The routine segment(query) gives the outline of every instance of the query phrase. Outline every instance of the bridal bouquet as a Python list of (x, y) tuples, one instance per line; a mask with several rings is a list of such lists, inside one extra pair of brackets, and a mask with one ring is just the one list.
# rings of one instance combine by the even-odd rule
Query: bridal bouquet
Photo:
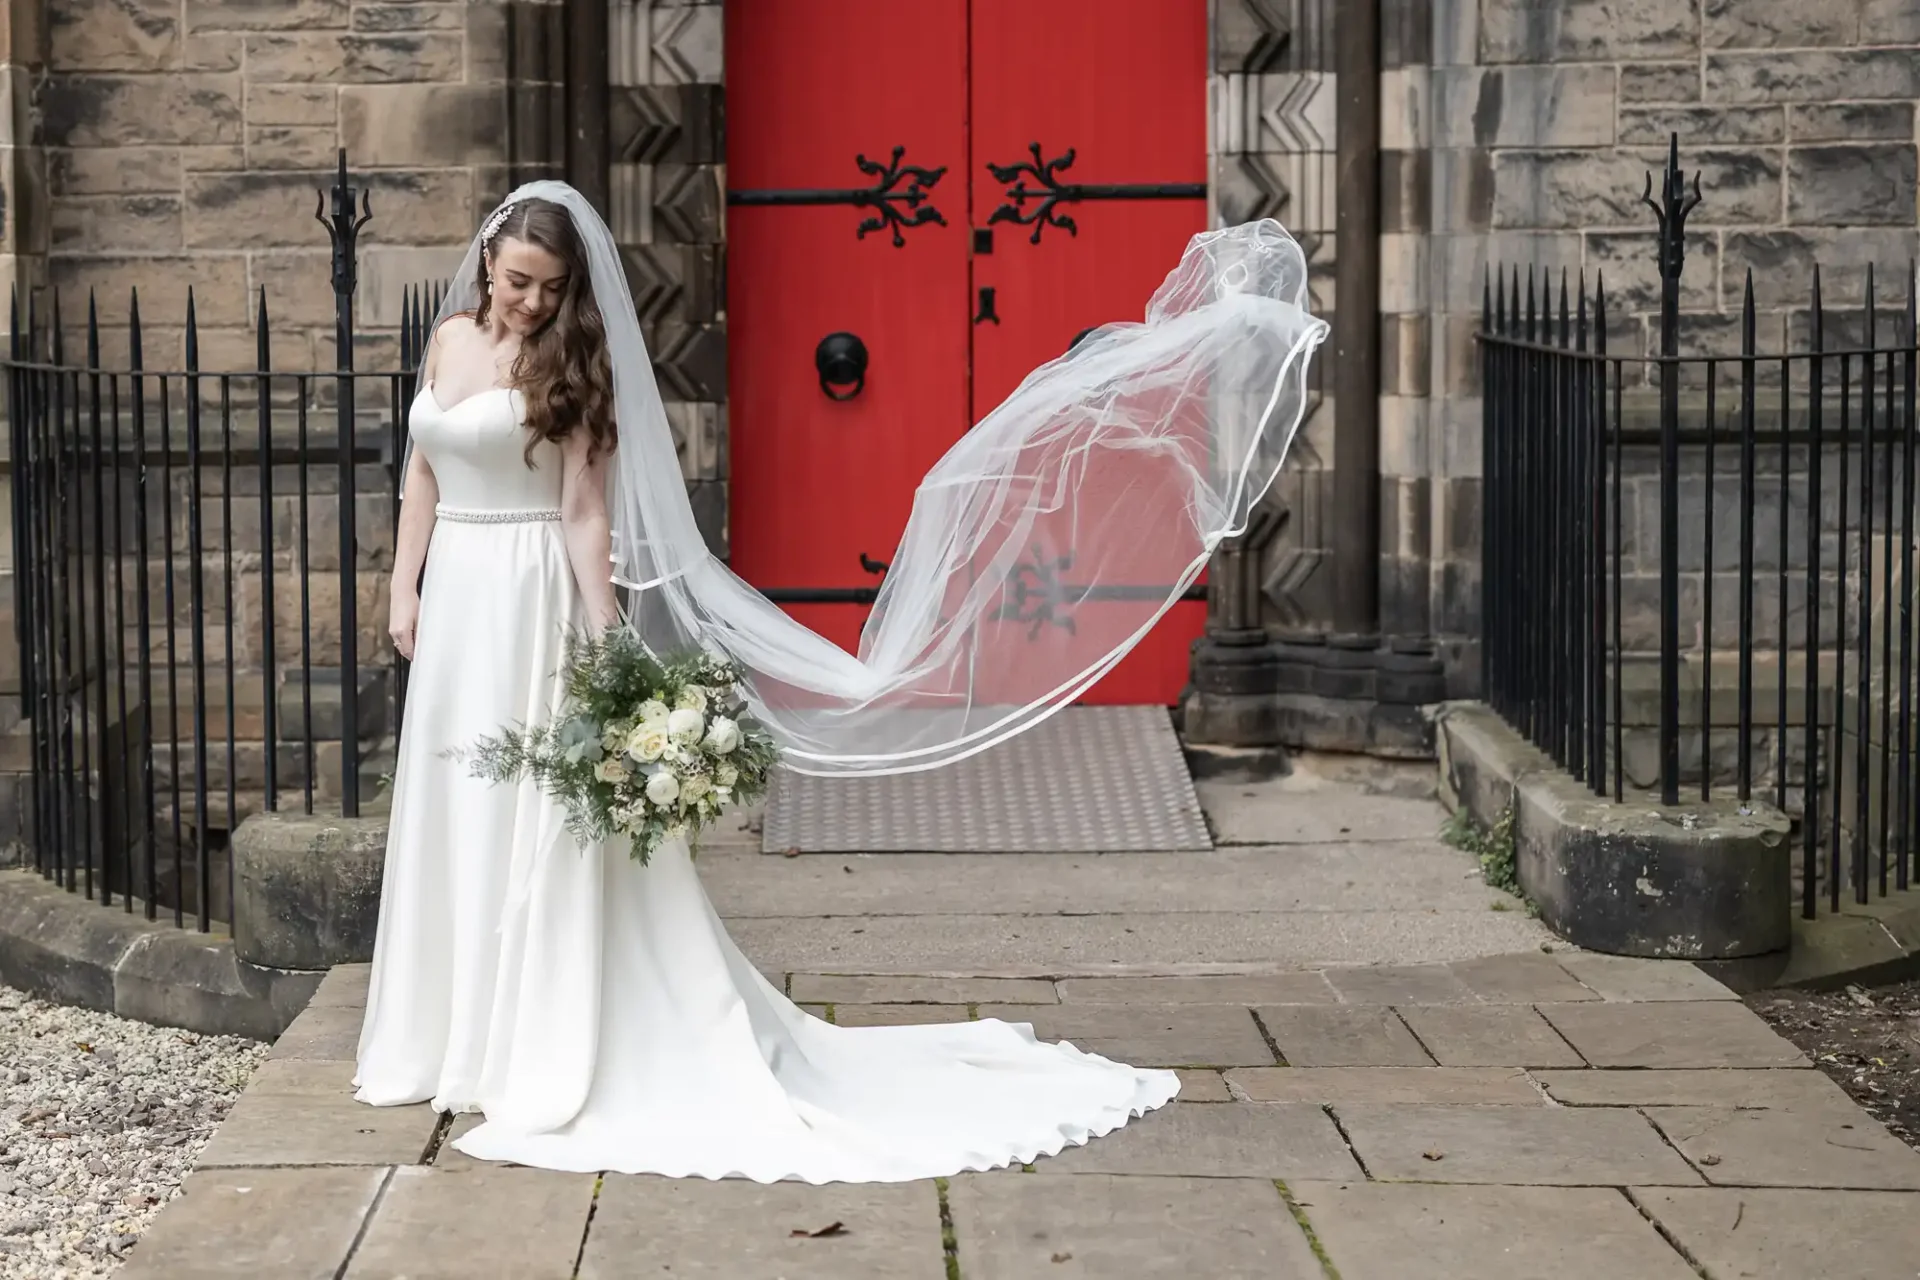
[(556, 720), (544, 726), (507, 730), (481, 740), (468, 755), (474, 775), (499, 783), (530, 778), (567, 810), (569, 831), (586, 843), (621, 834), (630, 838), (632, 856), (644, 865), (664, 840), (696, 834), (730, 803), (749, 801), (764, 793), (777, 754), (771, 737), (746, 714), (733, 666), (705, 652), (656, 659), (629, 629), (617, 626), (596, 637), (577, 633), (568, 639), (563, 703)]

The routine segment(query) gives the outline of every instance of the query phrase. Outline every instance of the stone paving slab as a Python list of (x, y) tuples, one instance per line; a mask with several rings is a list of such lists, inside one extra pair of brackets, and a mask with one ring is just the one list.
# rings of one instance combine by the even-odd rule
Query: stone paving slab
[(1036, 1035), (1046, 1040), (1066, 1040), (1081, 1050), (1138, 1066), (1202, 1066), (1221, 1067), (1271, 1065), (1275, 1059), (1251, 1014), (1242, 1007), (1197, 1005), (1064, 1005), (1056, 1006), (978, 1006), (978, 1017), (1033, 1024)]
[(275, 1059), (292, 1058), (351, 1062), (355, 1060), (364, 1013), (362, 1007), (353, 1005), (310, 1006), (298, 1015), (275, 1042), (268, 1056)]
[(186, 1178), (180, 1197), (168, 1205), (141, 1239), (118, 1275), (123, 1280), (328, 1280), (335, 1280), (390, 1170), (383, 1167), (305, 1168), (198, 1171)]
[(1252, 1102), (1311, 1103), (1325, 1105), (1372, 1103), (1420, 1105), (1487, 1105), (1544, 1106), (1548, 1103), (1532, 1085), (1525, 1070), (1510, 1068), (1368, 1067), (1327, 1068), (1279, 1067), (1231, 1070), (1225, 1074), (1228, 1087)]
[(948, 1195), (958, 1248), (959, 1273), (968, 1280), (1023, 1280), (1037, 1276), (1135, 1276), (1206, 1277), (1210, 1280), (1322, 1280), (1322, 1271), (1307, 1240), (1271, 1180), (1164, 1177), (1056, 1176), (1040, 1174), (1011, 1178), (962, 1178), (954, 1180)]
[(1278, 785), (1248, 784), (1231, 779), (1195, 779), (1195, 789), (1215, 829), (1215, 840), (1218, 845), (1251, 844), (1265, 845), (1403, 841), (1435, 843), (1447, 813), (1435, 800), (1379, 795), (1358, 796), (1349, 788), (1300, 789), (1284, 779)]
[(865, 1004), (849, 1003), (834, 1005), (834, 1024), (844, 1026), (893, 1026), (961, 1022), (970, 1020), (967, 1006), (923, 1004)]
[(1888, 1192), (1811, 1190), (1635, 1188), (1633, 1198), (1715, 1277), (1737, 1277), (1741, 1280), (1895, 1280), (1920, 1273), (1915, 1237), (1920, 1223), (1920, 1195)]
[(311, 1009), (342, 1007), (364, 1009), (369, 988), (371, 964), (335, 965), (322, 979), (307, 1007)]
[(1044, 1173), (1100, 1173), (1239, 1178), (1332, 1179), (1361, 1176), (1334, 1123), (1321, 1107), (1245, 1103), (1228, 1106), (1183, 1103), (1177, 1100), (1108, 1135), (1035, 1164)]
[(1181, 1086), (1178, 1096), (1179, 1101), (1193, 1103), (1226, 1103), (1234, 1100), (1222, 1073), (1217, 1071), (1181, 1069), (1177, 1073)]
[(1411, 966), (1380, 966), (1331, 968), (1325, 971), (1326, 978), (1347, 1003), (1366, 1005), (1476, 1003), (1479, 997), (1445, 964)]
[(1920, 1155), (1863, 1112), (1852, 1114), (1826, 1109), (1804, 1112), (1695, 1108), (1647, 1109), (1646, 1115), (1712, 1184), (1727, 1186), (1920, 1190)]
[(437, 1126), (439, 1116), (426, 1105), (372, 1108), (353, 1100), (350, 1088), (330, 1082), (302, 1088), (291, 1085), (275, 1091), (245, 1091), (197, 1160), (197, 1168), (314, 1165), (398, 1165), (419, 1163)]
[(1546, 1002), (1574, 1002), (1600, 999), (1599, 994), (1583, 985), (1551, 955), (1533, 953), (1495, 956), (1457, 962), (1448, 966), (1453, 975), (1479, 999), (1495, 1004), (1530, 1004)]
[(1556, 1280), (1593, 1276), (1616, 1280), (1697, 1280), (1696, 1274), (1619, 1191), (1603, 1188), (1295, 1183), (1289, 1186), (1342, 1280)]
[(1672, 1069), (1796, 1067), (1808, 1065), (1804, 1054), (1741, 1004), (1722, 1002), (1675, 1002), (1646, 1004), (1576, 1004), (1540, 1006), (1540, 1011), (1591, 1066), (1603, 1068), (1668, 1068)]
[[(933, 1183), (810, 1186), (806, 1184), (610, 1176), (604, 1181), (580, 1263), (579, 1280), (629, 1280), (644, 1275), (690, 1280), (946, 1280), (938, 1196)], [(845, 1228), (842, 1233), (814, 1236), (837, 1222)]]
[(1580, 1067), (1585, 1062), (1536, 1011), (1524, 1005), (1498, 1006), (1439, 1006), (1399, 1008), (1398, 1013), (1439, 1065), (1451, 1067)]
[(1738, 995), (1691, 964), (1576, 952), (1557, 955), (1558, 962), (1573, 977), (1604, 1000), (1630, 1002), (1738, 1000)]
[(1797, 1069), (1633, 1070), (1540, 1071), (1533, 1074), (1555, 1101), (1572, 1106), (1685, 1106), (1798, 1110), (1833, 1108), (1851, 1112), (1856, 1106), (1841, 1087), (1823, 1072), (1810, 1067)]
[(1334, 1108), (1353, 1149), (1374, 1179), (1400, 1181), (1551, 1186), (1698, 1185), (1702, 1180), (1639, 1113), (1622, 1110), (1528, 1107), (1401, 1106), (1354, 1104)]
[(1260, 1017), (1287, 1064), (1298, 1067), (1383, 1066), (1431, 1066), (1432, 1060), (1393, 1010), (1385, 1007), (1336, 1007), (1286, 1006), (1259, 1008)]
[(1298, 971), (1266, 975), (1214, 975), (1064, 979), (1057, 984), (1061, 1001), (1070, 1004), (1132, 1004), (1139, 1003), (1261, 1005), (1334, 1004), (1340, 998), (1321, 971)]
[(791, 978), (789, 997), (797, 1002), (824, 1004), (934, 1004), (963, 1005), (971, 1003), (1022, 1004), (1059, 1004), (1054, 983), (1041, 979), (952, 978), (909, 976), (879, 976), (795, 974)]
[(408, 1166), (397, 1170), (376, 1208), (343, 1280), (466, 1280), (480, 1276), (510, 1276), (517, 1280), (570, 1280), (594, 1203), (594, 1176), (529, 1169), (483, 1168), (460, 1172)]

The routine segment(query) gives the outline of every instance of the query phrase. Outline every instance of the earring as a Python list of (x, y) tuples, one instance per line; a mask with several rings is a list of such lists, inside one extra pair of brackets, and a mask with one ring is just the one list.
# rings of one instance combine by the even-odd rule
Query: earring
[(491, 275), (487, 276), (486, 291), (489, 296), (493, 293), (493, 279)]

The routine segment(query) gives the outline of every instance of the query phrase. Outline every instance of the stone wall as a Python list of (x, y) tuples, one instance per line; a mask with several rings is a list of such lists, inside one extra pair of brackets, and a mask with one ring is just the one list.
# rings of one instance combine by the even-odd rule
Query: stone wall
[(1738, 312), (1747, 269), (1753, 270), (1763, 347), (1804, 343), (1813, 265), (1823, 266), (1824, 301), (1837, 332), (1859, 329), (1867, 264), (1880, 265), (1888, 304), (1917, 250), (1915, 101), (1920, 99), (1920, 5), (1899, 0), (1433, 0), (1432, 67), (1400, 74), (1426, 81), (1409, 98), (1425, 105), (1431, 170), (1431, 231), (1420, 248), (1430, 321), (1433, 409), (1423, 446), (1433, 477), (1431, 592), (1434, 629), (1453, 644), (1460, 691), (1476, 682), (1473, 638), (1479, 629), (1480, 475), (1478, 363), (1473, 338), (1488, 264), (1606, 277), (1610, 350), (1652, 350), (1658, 299), (1651, 213), (1639, 203), (1647, 171), (1661, 168), (1669, 134), (1679, 133), (1683, 169), (1699, 172), (1704, 201), (1689, 220), (1683, 352), (1737, 351)]
[(512, 0), (44, 0), (48, 27), (47, 73), (37, 95), (40, 138), (46, 150), (49, 281), (72, 301), (98, 289), (110, 363), (124, 360), (128, 290), (141, 287), (148, 367), (177, 366), (187, 284), (194, 285), (204, 368), (250, 369), (256, 360), (252, 321), (262, 288), (272, 317), (274, 364), (281, 369), (331, 368), (333, 312), (327, 234), (313, 219), (316, 192), (330, 185), (338, 149), (345, 147), (354, 178), (371, 190), (373, 220), (364, 233), (357, 322), (364, 335), (360, 365), (394, 365), (402, 285), (448, 274), (480, 217), (518, 179), (548, 170), (564, 143), (556, 100), (560, 7)]

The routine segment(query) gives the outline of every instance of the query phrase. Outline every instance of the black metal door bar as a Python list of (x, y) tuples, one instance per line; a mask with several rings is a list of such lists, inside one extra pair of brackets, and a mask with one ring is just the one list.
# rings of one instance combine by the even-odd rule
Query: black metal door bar
[(821, 189), (736, 189), (727, 191), (727, 205), (752, 207), (848, 205), (876, 210), (876, 216), (864, 219), (856, 229), (859, 239), (872, 232), (888, 230), (895, 247), (904, 247), (903, 228), (929, 224), (948, 225), (942, 213), (929, 202), (932, 190), (948, 170), (946, 166), (930, 168), (902, 163), (905, 147), (896, 145), (887, 164), (869, 160), (864, 154), (855, 155), (855, 163), (861, 172), (875, 179), (874, 185), (863, 188)]
[[(1071, 235), (1077, 235), (1077, 225), (1071, 216), (1056, 212), (1058, 204), (1097, 200), (1205, 199), (1207, 192), (1205, 183), (1086, 184), (1060, 182), (1057, 174), (1073, 165), (1077, 151), (1070, 147), (1059, 158), (1045, 159), (1042, 145), (1036, 141), (1028, 146), (1031, 159), (1008, 164), (987, 163), (987, 167), (996, 181), (1011, 184), (1005, 192), (1010, 202), (997, 207), (988, 219), (989, 226), (1006, 221), (1033, 228), (1029, 243), (1039, 244), (1045, 226), (1057, 226)], [(1037, 189), (1026, 186), (1028, 177), (1038, 183)], [(1026, 206), (1029, 201), (1038, 202), (1030, 211)]]

